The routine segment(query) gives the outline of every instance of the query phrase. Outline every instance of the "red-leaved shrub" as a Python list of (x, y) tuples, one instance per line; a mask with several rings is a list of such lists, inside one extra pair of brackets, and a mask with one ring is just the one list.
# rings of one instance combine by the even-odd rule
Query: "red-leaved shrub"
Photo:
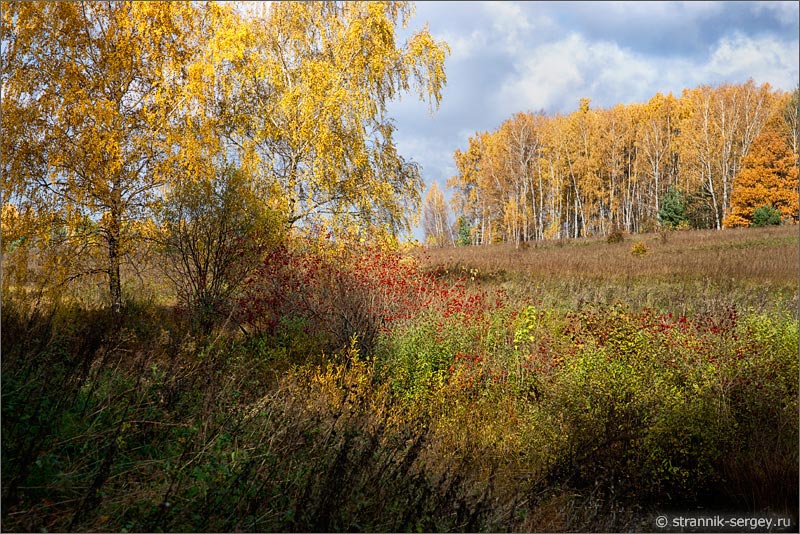
[(240, 322), (247, 331), (274, 332), (282, 318), (302, 318), (315, 333), (325, 332), (328, 340), (328, 350), (339, 350), (355, 337), (363, 354), (372, 352), (378, 333), (425, 311), (437, 311), (446, 317), (461, 314), (467, 319), (482, 316), (489, 307), (485, 292), (468, 291), (463, 280), (445, 281), (421, 269), (416, 260), (378, 245), (358, 243), (336, 243), (330, 240), (297, 239), (293, 244), (273, 250), (245, 284), (244, 295), (239, 302)]

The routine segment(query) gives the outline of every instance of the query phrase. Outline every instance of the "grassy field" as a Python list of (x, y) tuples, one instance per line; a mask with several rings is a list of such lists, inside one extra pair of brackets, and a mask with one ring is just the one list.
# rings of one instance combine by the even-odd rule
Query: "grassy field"
[(197, 329), (189, 311), (170, 305), (169, 294), (130, 299), (120, 318), (74, 297), (35, 307), (25, 292), (2, 295), (2, 522), (5, 531), (660, 531), (654, 519), (661, 514), (722, 513), (790, 518), (796, 532), (798, 489), (798, 227), (718, 231), (627, 236), (620, 244), (593, 239), (531, 245), (416, 250), (406, 257), (372, 247), (316, 248), (297, 244), (273, 256), (243, 290), (234, 312), (210, 329)]
[[(797, 310), (797, 291), (800, 269), (797, 226), (763, 228), (674, 232), (629, 236), (621, 242), (611, 244), (601, 238), (559, 241), (519, 247), (507, 244), (478, 247), (428, 249), (419, 257), (429, 267), (451, 275), (467, 275), (472, 279), (505, 289), (517, 300), (530, 299), (553, 306), (574, 307), (586, 303), (608, 304), (622, 302), (638, 307), (648, 306), (676, 313), (712, 311), (716, 308), (731, 306), (761, 310)], [(646, 252), (640, 256), (630, 251), (638, 243), (644, 244)]]

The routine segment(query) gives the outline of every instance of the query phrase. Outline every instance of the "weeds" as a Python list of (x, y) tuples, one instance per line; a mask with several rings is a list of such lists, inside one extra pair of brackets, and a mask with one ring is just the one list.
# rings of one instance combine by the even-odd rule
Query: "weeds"
[[(559, 279), (543, 280), (510, 269), (496, 278), (487, 260), (464, 271), (443, 265), (429, 269), (400, 256), (366, 249), (342, 251), (299, 249), (264, 267), (277, 276), (248, 282), (239, 330), (226, 327), (198, 334), (187, 317), (152, 302), (129, 303), (120, 322), (105, 312), (66, 304), (43, 308), (3, 295), (3, 390), (2, 397), (3, 524), (6, 530), (137, 531), (501, 531), (649, 530), (648, 514), (663, 507), (712, 506), (744, 511), (796, 512), (798, 412), (796, 290), (777, 283), (756, 294), (721, 280), (650, 278), (572, 277), (566, 264)], [(693, 246), (711, 245), (733, 257), (748, 251), (694, 235)], [(646, 270), (663, 245), (647, 242), (653, 252), (640, 260)], [(515, 253), (521, 261), (540, 252), (533, 248)], [(663, 247), (672, 247), (684, 237), (676, 234)], [(578, 248), (592, 257), (595, 244)], [(348, 321), (357, 328), (339, 331)], [(329, 299), (349, 297), (335, 306)]]

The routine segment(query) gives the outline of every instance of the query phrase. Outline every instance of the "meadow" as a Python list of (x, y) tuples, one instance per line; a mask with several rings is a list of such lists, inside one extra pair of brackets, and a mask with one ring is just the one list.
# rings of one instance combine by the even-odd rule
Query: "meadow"
[[(500, 244), (482, 248), (464, 247), (426, 249), (428, 265), (443, 272), (464, 274), (503, 289), (523, 300), (529, 299), (555, 307), (578, 307), (585, 303), (612, 304), (619, 301), (637, 307), (649, 306), (676, 313), (699, 312), (709, 313), (726, 306), (751, 307), (760, 311), (797, 310), (798, 260), (798, 233), (793, 226), (716, 230), (672, 231), (628, 236), (624, 241), (609, 243), (607, 238), (590, 238), (542, 242), (538, 245), (515, 247), (511, 244)], [(634, 254), (631, 249), (641, 242), (646, 253)]]
[(2, 523), (5, 531), (658, 531), (653, 518), (667, 511), (779, 514), (798, 520), (798, 227), (782, 227), (625, 235), (619, 243), (597, 238), (479, 247), (413, 248), (400, 253), (377, 246), (295, 239), (272, 251), (242, 289), (230, 314), (211, 325), (199, 324), (162, 289), (157, 271), (127, 283), (138, 284), (118, 316), (88, 297), (73, 294), (36, 302), (28, 291), (5, 291), (2, 303)]

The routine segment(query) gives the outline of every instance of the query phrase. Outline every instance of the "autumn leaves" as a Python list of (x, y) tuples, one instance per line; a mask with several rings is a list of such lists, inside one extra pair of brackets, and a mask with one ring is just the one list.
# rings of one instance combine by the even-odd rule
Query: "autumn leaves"
[[(783, 220), (797, 222), (797, 90), (791, 95), (751, 81), (738, 85), (704, 86), (684, 90), (680, 97), (657, 95), (645, 104), (618, 105), (610, 109), (592, 108), (588, 99), (582, 99), (578, 110), (568, 115), (517, 113), (492, 132), (475, 133), (465, 149), (454, 152), (457, 174), (447, 182), (453, 190), (452, 210), (459, 223), (446, 240), (456, 231), (469, 232), (469, 242), (480, 244), (502, 241), (518, 243), (539, 239), (605, 235), (618, 228), (630, 232), (653, 230), (663, 223), (662, 203), (671, 190), (681, 195), (687, 225), (697, 228), (749, 225), (754, 210), (765, 203), (779, 209)], [(425, 207), (426, 220), (433, 220), (438, 206), (433, 197)], [(437, 229), (425, 229), (432, 243), (443, 241)]]
[[(81, 248), (93, 258), (90, 270), (106, 272), (113, 304), (118, 309), (122, 300), (119, 270), (127, 252), (158, 232), (152, 216), (164, 198), (186, 181), (212, 181), (232, 165), (245, 176), (250, 192), (262, 198), (262, 209), (280, 214), (288, 226), (324, 225), (333, 228), (370, 228), (376, 233), (394, 235), (410, 228), (421, 187), (420, 168), (397, 153), (385, 106), (402, 91), (415, 90), (435, 107), (445, 83), (444, 60), (448, 47), (423, 28), (404, 42), (397, 41), (396, 26), (407, 23), (413, 10), (408, 3), (277, 3), (247, 13), (231, 4), (154, 2), (10, 3), (3, 3), (3, 196), (31, 225), (15, 232), (29, 237), (30, 246), (43, 251), (52, 224), (63, 228), (72, 246), (57, 255), (71, 257)], [(64, 279), (86, 269), (71, 265), (58, 277)], [(76, 225), (91, 231), (78, 235)]]

